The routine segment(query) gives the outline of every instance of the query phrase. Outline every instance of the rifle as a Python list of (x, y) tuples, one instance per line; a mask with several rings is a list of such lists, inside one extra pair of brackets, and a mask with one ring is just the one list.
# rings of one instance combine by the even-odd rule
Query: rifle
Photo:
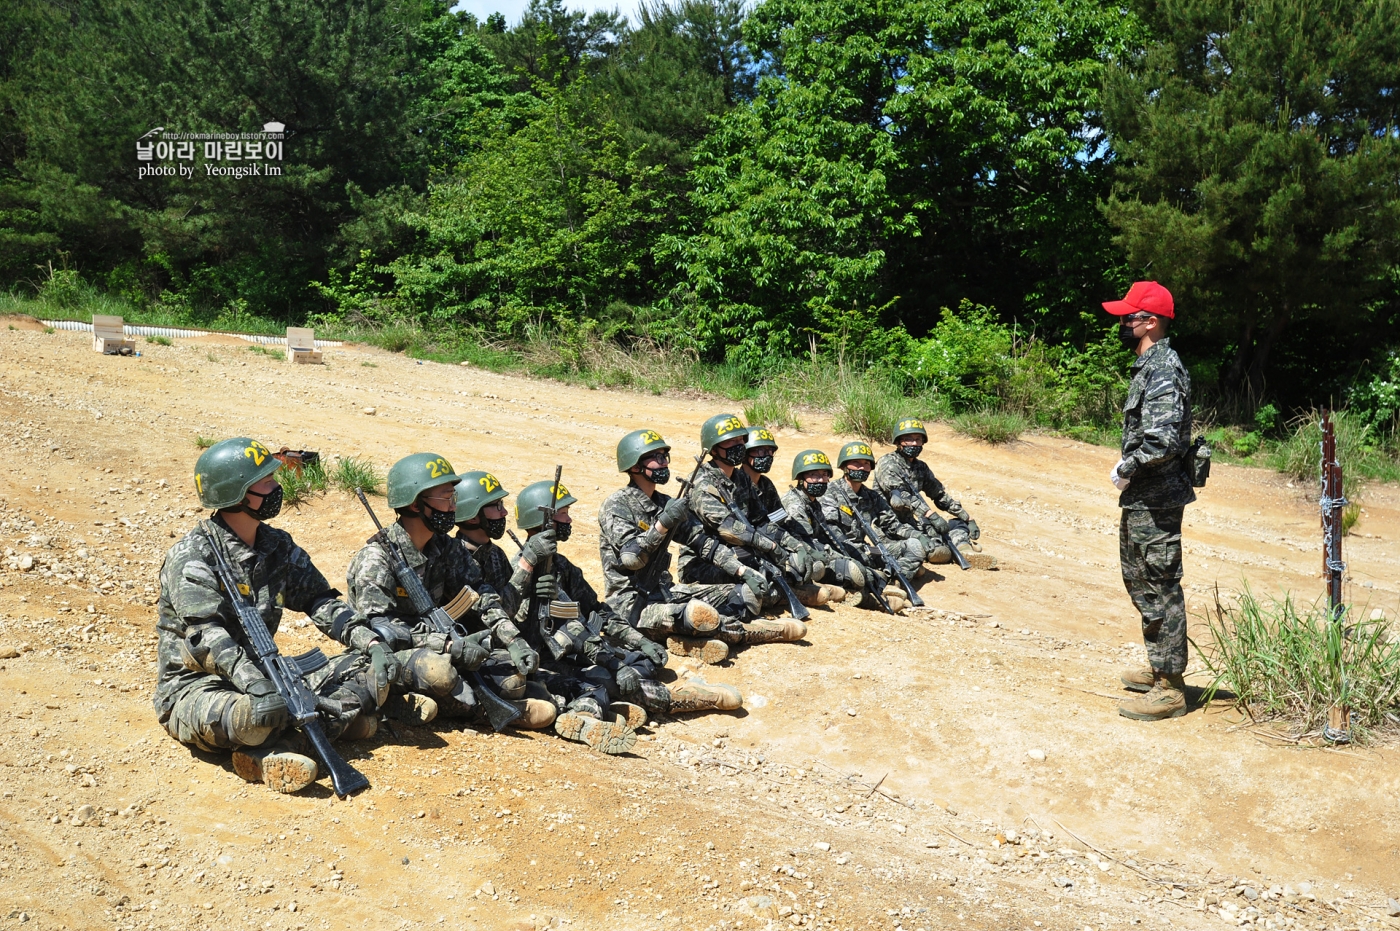
[[(541, 636), (546, 629), (552, 629), (549, 603), (541, 601), (533, 585), (528, 596), (527, 625), (533, 625), (537, 634), (536, 641), (543, 640), (557, 661), (561, 656), (558, 645), (553, 639)], [(562, 475), (562, 464), (558, 464), (556, 469), (548, 505), (537, 506), (544, 516), (544, 530), (552, 530), (559, 497), (559, 488)], [(552, 571), (553, 555), (549, 554), (535, 567), (531, 577), (532, 581)]]
[[(453, 652), (460, 655), (460, 645), (468, 633), (447, 611), (436, 605), (398, 546), (387, 534), (361, 488), (356, 488), (356, 494), (377, 528), (377, 533), (369, 539), (383, 545), (389, 557), (395, 575), (417, 612), (439, 633), (445, 635), (453, 645)], [(499, 732), (522, 715), (522, 710), (490, 689), (478, 671), (470, 671), (470, 675), (482, 699), (488, 720), (495, 731)], [(472, 688), (463, 677), (450, 695), (465, 706), (475, 704)]]
[[(814, 524), (833, 545), (850, 559), (858, 563), (863, 563), (861, 556), (855, 549), (853, 545), (843, 537), (833, 531), (825, 521), (820, 511), (820, 506), (813, 504), (809, 509)], [(888, 602), (878, 587), (874, 578), (867, 578), (865, 592), (871, 596), (886, 613), (894, 613)]]
[(909, 596), (911, 605), (917, 607), (923, 607), (925, 603), (915, 590), (913, 584), (901, 570), (892, 555), (876, 535), (872, 527), (855, 505), (856, 501), (850, 509), (850, 513), (854, 516), (865, 534), (877, 549), (885, 563), (886, 568), (896, 577)]
[[(636, 584), (642, 591), (650, 591), (655, 585), (660, 572), (661, 558), (666, 553), (671, 542), (682, 521), (678, 522), (676, 526), (669, 529), (653, 552), (647, 565), (642, 568), (640, 577), (633, 577)], [(697, 456), (695, 468), (687, 479), (680, 480), (680, 494), (684, 495), (687, 489), (692, 486), (703, 464), (703, 456)]]
[(1342, 586), (1346, 567), (1342, 559), (1343, 511), (1348, 504), (1343, 492), (1343, 477), (1341, 467), (1337, 459), (1335, 429), (1329, 411), (1324, 411), (1322, 420), (1321, 461), (1321, 494), (1320, 498), (1321, 518), (1324, 540), (1323, 567), (1327, 588), (1329, 615), (1333, 621), (1341, 621), (1345, 614)]
[(329, 773), (335, 793), (343, 798), (370, 785), (368, 779), (344, 760), (333, 747), (321, 726), (317, 707), (331, 702), (318, 696), (305, 684), (304, 675), (325, 665), (329, 661), (318, 647), (292, 659), (282, 655), (258, 610), (243, 598), (238, 588), (232, 568), (214, 533), (205, 525), (203, 531), (214, 553), (216, 571), (233, 606), (237, 620), (255, 651), (260, 666), (285, 702), (291, 719), (308, 739), (321, 763)]
[[(972, 568), (969, 562), (952, 540), (950, 532), (946, 530), (940, 531), (935, 529), (934, 532), (950, 550), (954, 560), (962, 571), (967, 571)], [(929, 514), (933, 515), (933, 509), (928, 506), (921, 493), (915, 491), (915, 499), (920, 505), (924, 506)]]
[[(810, 612), (798, 599), (796, 594), (783, 576), (783, 569), (771, 557), (754, 547), (752, 551), (762, 559), (773, 571), (765, 574), (781, 589), (788, 603), (789, 611), (795, 619), (803, 620), (810, 616)], [(728, 500), (721, 494), (716, 491), (716, 496), (728, 509), (733, 517), (751, 534), (757, 534), (757, 530), (745, 514), (740, 511), (736, 505)]]

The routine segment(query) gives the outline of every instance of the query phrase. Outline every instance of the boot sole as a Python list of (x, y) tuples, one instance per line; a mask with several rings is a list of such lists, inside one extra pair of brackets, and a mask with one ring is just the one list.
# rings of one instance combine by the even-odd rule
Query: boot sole
[(619, 722), (635, 730), (646, 725), (648, 721), (648, 716), (646, 710), (638, 705), (627, 702), (611, 702), (609, 706), (609, 711), (618, 717)]
[(1128, 710), (1120, 705), (1118, 711), (1121, 716), (1134, 720), (1152, 722), (1175, 718), (1183, 716), (1187, 713), (1188, 709), (1184, 707), (1162, 714), (1141, 713)]
[(258, 757), (246, 752), (236, 751), (232, 758), (233, 768), (240, 777), (249, 782), (261, 782), (274, 791), (284, 794), (295, 793), (312, 784), (318, 775), (315, 762), (299, 754), (280, 752), (274, 752)]
[(982, 553), (966, 553), (964, 555), (972, 569), (983, 570), (988, 570), (996, 567), (998, 564), (996, 557), (990, 554)]
[(723, 662), (729, 657), (729, 645), (720, 640), (690, 640), (672, 637), (667, 640), (667, 649), (670, 654), (692, 658), (697, 658), (706, 664), (713, 665)]
[(600, 720), (575, 713), (566, 713), (556, 718), (555, 729), (557, 734), (567, 740), (584, 743), (595, 751), (608, 755), (617, 755), (630, 751), (636, 743), (636, 732), (628, 726)]

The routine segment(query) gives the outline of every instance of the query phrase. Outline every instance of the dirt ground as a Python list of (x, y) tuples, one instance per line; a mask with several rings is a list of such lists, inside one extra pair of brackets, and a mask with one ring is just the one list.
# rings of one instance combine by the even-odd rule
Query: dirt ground
[[(628, 757), (603, 757), (552, 736), (400, 727), (344, 749), (373, 788), (342, 802), (324, 784), (290, 798), (241, 782), (224, 759), (190, 752), (165, 735), (153, 716), (155, 583), (163, 553), (200, 515), (190, 479), (198, 438), (249, 434), (271, 445), (369, 457), (383, 469), (405, 453), (433, 449), (461, 469), (490, 469), (514, 491), (564, 465), (578, 530), (566, 548), (599, 585), (595, 513), (619, 481), (612, 450), (625, 431), (649, 425), (687, 452), (719, 401), (598, 391), (429, 363), (357, 346), (327, 350), (325, 366), (289, 366), (227, 337), (140, 344), (141, 358), (100, 357), (85, 333), (46, 333), (32, 321), (11, 318), (0, 332), (0, 415), (6, 423), (0, 493), (0, 928), (497, 928), (520, 929), (992, 928), (1023, 929), (1400, 927), (1385, 903), (1400, 894), (1400, 753), (1393, 749), (1304, 750), (1258, 732), (1221, 704), (1152, 726), (1117, 717), (1118, 670), (1142, 662), (1141, 636), (1117, 572), (1114, 451), (1047, 436), (993, 448), (934, 427), (926, 458), (977, 518), (999, 571), (945, 574), (922, 588), (930, 609), (897, 619), (844, 606), (814, 611), (806, 641), (753, 648), (703, 675), (743, 690), (745, 711), (656, 722)], [(1190, 611), (1205, 611), (1213, 588), (1320, 594), (1316, 491), (1264, 471), (1219, 466), (1185, 523)], [(1353, 600), (1396, 616), (1400, 492), (1374, 487), (1347, 549)], [(333, 492), (278, 518), (335, 581), (372, 528), (351, 497)], [(827, 420), (780, 434), (780, 466), (802, 447), (837, 448)], [(325, 643), (304, 618), (289, 614), (278, 640), (289, 649)]]

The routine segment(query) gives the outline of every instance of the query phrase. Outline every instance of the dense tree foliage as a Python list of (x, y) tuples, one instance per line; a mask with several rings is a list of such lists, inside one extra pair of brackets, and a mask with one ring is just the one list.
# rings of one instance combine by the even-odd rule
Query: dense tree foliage
[[(981, 307), (974, 319), (1066, 349), (1043, 357), (1069, 373), (1079, 352), (1105, 372), (1097, 305), (1138, 277), (1158, 277), (1179, 293), (1182, 337), (1203, 388), (1218, 383), (1251, 406), (1269, 396), (1294, 407), (1347, 390), (1375, 411), (1389, 411), (1397, 324), (1400, 0), (1129, 0), (644, 0), (635, 19), (569, 9), (566, 0), (534, 0), (517, 22), (452, 13), (446, 0), (14, 0), (0, 6), (0, 287), (55, 296), (82, 287), (208, 319), (246, 312), (275, 319), (420, 324), (519, 339), (546, 332), (655, 339), (752, 370), (812, 349), (862, 353), (917, 381), (933, 369), (953, 330), (944, 308)], [(281, 175), (137, 177), (136, 140), (157, 126), (181, 132), (254, 132), (271, 120), (287, 125)]]

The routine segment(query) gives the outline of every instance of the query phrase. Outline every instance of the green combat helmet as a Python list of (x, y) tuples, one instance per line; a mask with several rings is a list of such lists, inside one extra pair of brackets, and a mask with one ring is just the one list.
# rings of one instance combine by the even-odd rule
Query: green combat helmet
[(730, 414), (720, 414), (707, 419), (702, 426), (701, 437), (702, 446), (706, 451), (713, 450), (716, 446), (725, 441), (737, 437), (747, 437), (748, 430), (737, 416)]
[(778, 445), (771, 431), (765, 427), (753, 427), (747, 434), (746, 449), (751, 450), (758, 448), (768, 448), (777, 449)]
[(626, 472), (636, 466), (645, 453), (663, 449), (670, 450), (669, 446), (658, 432), (648, 429), (642, 429), (626, 434), (618, 443), (616, 453), (618, 472)]
[(856, 441), (844, 445), (841, 449), (836, 462), (837, 467), (844, 466), (847, 462), (859, 460), (870, 460), (873, 464), (875, 457), (872, 449), (866, 442)]
[(510, 495), (495, 476), (490, 473), (481, 471), (474, 471), (463, 474), (455, 490), (456, 511), (454, 520), (458, 523), (469, 521), (477, 517), (482, 507), (493, 502), (502, 500)]
[(446, 459), (434, 453), (417, 453), (404, 458), (392, 465), (387, 478), (387, 503), (392, 509), (404, 508), (414, 503), (420, 493), (425, 490), (446, 483), (458, 484), (461, 480)]
[[(537, 481), (523, 489), (516, 498), (515, 515), (518, 528), (522, 530), (529, 530), (541, 527), (544, 521), (544, 515), (540, 508), (548, 506), (553, 485), (552, 481)], [(578, 501), (560, 482), (554, 507), (557, 511)]]
[(797, 454), (793, 461), (792, 476), (793, 481), (799, 480), (804, 473), (820, 471), (833, 472), (831, 460), (823, 451), (816, 449), (808, 449)]
[(242, 503), (250, 487), (276, 472), (281, 464), (266, 446), (255, 440), (245, 437), (224, 440), (214, 444), (198, 457), (195, 470), (195, 481), (198, 498), (201, 505), (212, 510), (234, 507)]
[(928, 434), (923, 422), (917, 419), (907, 418), (899, 421), (893, 433), (892, 442), (897, 445), (901, 437), (909, 435), (921, 435), (927, 443)]

